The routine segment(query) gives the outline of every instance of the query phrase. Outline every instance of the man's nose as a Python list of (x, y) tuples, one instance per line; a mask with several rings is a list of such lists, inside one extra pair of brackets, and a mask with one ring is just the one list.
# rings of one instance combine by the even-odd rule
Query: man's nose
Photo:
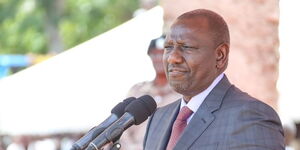
[(173, 50), (169, 55), (167, 60), (169, 64), (179, 64), (183, 62), (183, 60), (182, 51), (181, 51), (177, 48)]

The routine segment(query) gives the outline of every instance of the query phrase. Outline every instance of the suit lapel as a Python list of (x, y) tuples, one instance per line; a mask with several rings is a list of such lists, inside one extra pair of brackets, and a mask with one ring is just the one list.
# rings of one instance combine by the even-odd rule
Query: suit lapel
[(198, 137), (200, 137), (209, 125), (214, 121), (215, 117), (213, 114), (214, 111), (218, 110), (221, 106), (224, 97), (227, 91), (230, 87), (231, 85), (226, 76), (223, 77), (223, 78), (210, 93), (198, 109), (184, 131), (181, 137), (189, 137), (187, 138), (180, 138), (174, 149), (174, 150), (178, 150), (187, 149), (196, 141)]
[(163, 132), (157, 134), (161, 135), (157, 137), (159, 142), (157, 148), (157, 150), (165, 150), (168, 143), (171, 132), (172, 127), (173, 123), (177, 116), (180, 106), (180, 100), (178, 100), (170, 107), (164, 112), (160, 114), (164, 114), (162, 115), (164, 116), (160, 117), (161, 119), (158, 123), (156, 127), (157, 127), (156, 129), (162, 128), (159, 130)]

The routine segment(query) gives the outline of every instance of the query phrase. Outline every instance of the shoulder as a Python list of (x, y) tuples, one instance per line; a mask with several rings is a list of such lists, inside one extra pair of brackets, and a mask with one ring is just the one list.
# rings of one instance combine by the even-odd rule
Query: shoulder
[(134, 85), (130, 88), (127, 94), (127, 96), (133, 96), (137, 97), (141, 96), (146, 93), (150, 91), (152, 86), (152, 82), (148, 81), (143, 81), (145, 82), (141, 82)]
[(236, 87), (232, 87), (227, 93), (224, 99), (222, 109), (220, 116), (224, 116), (221, 114), (226, 114), (228, 120), (231, 120), (231, 125), (229, 128), (231, 131), (231, 136), (227, 138), (229, 139), (231, 148), (233, 148), (243, 145), (249, 145), (255, 144), (256, 148), (261, 147), (267, 147), (271, 149), (282, 149), (284, 144), (283, 141), (283, 131), (282, 127), (281, 122), (276, 111), (272, 107), (240, 90)]
[[(266, 118), (271, 118), (278, 121), (280, 124), (280, 120), (276, 111), (270, 106), (260, 100), (257, 99), (240, 90), (234, 86), (232, 86), (227, 93), (224, 98), (222, 109), (225, 110), (229, 110), (235, 112), (241, 112), (234, 115), (239, 115), (240, 113), (240, 117), (253, 116), (261, 117)], [(244, 118), (240, 118), (238, 119), (242, 119)]]
[(245, 108), (250, 107), (261, 107), (268, 108), (274, 111), (275, 112), (271, 107), (260, 100), (251, 96), (247, 93), (242, 91), (233, 85), (230, 88), (226, 93), (224, 97), (223, 107), (227, 108), (234, 107), (234, 108), (239, 107)]
[(153, 83), (149, 81), (143, 81), (145, 82), (140, 82), (134, 85), (129, 89), (131, 90), (135, 90), (139, 89), (150, 88), (151, 87)]

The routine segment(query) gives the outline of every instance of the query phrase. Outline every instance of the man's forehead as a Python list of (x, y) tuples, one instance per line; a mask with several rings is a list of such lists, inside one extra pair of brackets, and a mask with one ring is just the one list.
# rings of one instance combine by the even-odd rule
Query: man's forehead
[(205, 17), (191, 17), (187, 18), (178, 19), (172, 24), (171, 29), (172, 31), (172, 28), (176, 28), (180, 27), (183, 28), (181, 27), (188, 28), (190, 30), (196, 31), (200, 30), (202, 31), (206, 31), (210, 29), (210, 25), (209, 20)]
[(196, 24), (204, 27), (208, 27), (209, 25), (209, 17), (203, 15), (200, 15), (196, 16), (190, 16), (179, 18), (177, 18), (173, 24), (173, 25), (176, 24), (188, 24), (186, 25), (192, 24)]
[(209, 33), (209, 28), (207, 19), (200, 19), (196, 20), (190, 19), (179, 19), (174, 22), (170, 29), (170, 31), (167, 35), (166, 40), (170, 39), (171, 38), (182, 39), (186, 38), (183, 36), (189, 36), (189, 38), (191, 38), (199, 36), (199, 34), (204, 34)]

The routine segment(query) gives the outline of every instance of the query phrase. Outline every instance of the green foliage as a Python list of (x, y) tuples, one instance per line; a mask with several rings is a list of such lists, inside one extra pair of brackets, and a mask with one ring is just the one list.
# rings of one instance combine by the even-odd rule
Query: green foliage
[(0, 0), (0, 53), (18, 54), (34, 53), (39, 54), (48, 53), (48, 36), (45, 30), (46, 24), (52, 24), (58, 27), (61, 36), (66, 50), (93, 37), (102, 33), (122, 23), (131, 18), (132, 14), (138, 7), (138, 0), (61, 0), (63, 11), (60, 13), (54, 9), (55, 0)]

